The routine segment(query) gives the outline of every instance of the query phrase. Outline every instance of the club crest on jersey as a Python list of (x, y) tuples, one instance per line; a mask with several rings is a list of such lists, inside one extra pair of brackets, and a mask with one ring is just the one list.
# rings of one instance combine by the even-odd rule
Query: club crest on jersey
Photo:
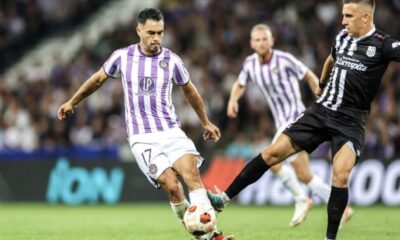
[(156, 165), (154, 164), (150, 164), (149, 167), (149, 172), (154, 175), (155, 174), (157, 173), (158, 169)]
[(152, 78), (150, 77), (143, 77), (140, 81), (139, 83), (140, 89), (141, 90), (144, 92), (149, 93), (153, 92), (155, 88), (155, 84)]
[(162, 69), (166, 69), (168, 65), (167, 61), (163, 59), (163, 61), (162, 59), (159, 63), (159, 65)]
[(366, 54), (368, 57), (372, 57), (375, 56), (376, 52), (376, 47), (374, 46), (369, 46), (366, 52)]
[(273, 73), (275, 74), (279, 74), (279, 68), (278, 67), (274, 67), (272, 70)]

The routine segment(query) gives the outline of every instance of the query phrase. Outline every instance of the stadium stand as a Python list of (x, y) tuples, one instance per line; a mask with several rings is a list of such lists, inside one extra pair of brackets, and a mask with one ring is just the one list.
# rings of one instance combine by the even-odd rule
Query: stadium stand
[(17, 0), (13, 1), (0, 1), (0, 73), (8, 66), (9, 66), (28, 50), (41, 40), (49, 36), (57, 34), (65, 34), (65, 32), (73, 31), (75, 27), (88, 18), (109, 0), (96, 0), (92, 1), (78, 0), (65, 1), (57, 0)]
[[(248, 44), (248, 35), (250, 28), (254, 23), (265, 22), (272, 26), (279, 44), (274, 47), (291, 52), (319, 74), (324, 60), (329, 53), (330, 44), (338, 28), (341, 15), (337, 1), (270, 1), (266, 4), (256, 0), (234, 1), (225, 0), (213, 1), (193, 1), (173, 0), (159, 2), (159, 6), (164, 13), (167, 27), (164, 45), (182, 56), (191, 73), (192, 78), (205, 100), (212, 118), (218, 122), (224, 137), (218, 145), (212, 146), (201, 141), (201, 134), (197, 131), (198, 123), (187, 103), (179, 97), (175, 98), (178, 111), (187, 132), (199, 145), (199, 150), (207, 154), (216, 149), (224, 149), (239, 132), (245, 133), (247, 137), (254, 138), (256, 132), (264, 132), (267, 138), (272, 137), (273, 127), (271, 116), (266, 111), (262, 100), (256, 90), (251, 90), (244, 100), (238, 121), (227, 120), (225, 108), (231, 84), (236, 78), (244, 57), (250, 52)], [(132, 20), (121, 22), (106, 31), (107, 25), (97, 23), (90, 31), (101, 33), (96, 38), (82, 37), (74, 51), (66, 50), (71, 53), (70, 58), (63, 60), (65, 51), (47, 55), (46, 61), (34, 60), (28, 72), (23, 64), (13, 70), (13, 74), (0, 76), (0, 151), (20, 150), (29, 152), (46, 149), (83, 147), (88, 148), (99, 148), (113, 146), (119, 146), (126, 141), (120, 83), (116, 81), (109, 81), (104, 88), (82, 104), (75, 115), (64, 123), (55, 119), (56, 111), (61, 102), (103, 63), (114, 49), (124, 47), (138, 40), (134, 28), (135, 24)], [(379, 156), (384, 159), (390, 159), (400, 155), (400, 65), (392, 64), (383, 80), (381, 89), (372, 107), (366, 130), (366, 156)], [(388, 0), (380, 2), (376, 14), (376, 26), (400, 38), (400, 23), (389, 19), (397, 19), (400, 9), (399, 1)], [(14, 22), (16, 35), (4, 34), (5, 25), (0, 23), (0, 49), (10, 49), (13, 36), (27, 41), (27, 30), (21, 31), (18, 24), (32, 17), (30, 11), (17, 11), (17, 16), (11, 5), (0, 17)], [(46, 13), (38, 10), (38, 4), (45, 1), (16, 1), (18, 5), (26, 2), (31, 4), (38, 19), (45, 19)], [(69, 33), (72, 37), (89, 31), (82, 24)], [(40, 38), (37, 49), (43, 44), (49, 45), (48, 35)], [(306, 103), (311, 103), (313, 98), (310, 90), (304, 93)], [(28, 51), (32, 45), (23, 48), (22, 52), (29, 54), (37, 50)], [(214, 94), (210, 89), (218, 89), (220, 94)], [(107, 1), (99, 1), (104, 8)], [(80, 8), (71, 9), (71, 14)]]

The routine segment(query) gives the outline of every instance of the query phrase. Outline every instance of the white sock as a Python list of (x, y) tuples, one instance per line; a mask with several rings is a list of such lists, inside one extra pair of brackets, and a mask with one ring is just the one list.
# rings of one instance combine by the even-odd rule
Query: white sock
[(198, 189), (194, 190), (189, 193), (190, 203), (193, 205), (198, 205), (202, 204), (211, 205), (210, 201), (208, 198), (206, 190), (203, 188)]
[(176, 216), (181, 220), (183, 220), (183, 217), (187, 208), (191, 205), (190, 204), (187, 200), (188, 199), (184, 199), (182, 202), (178, 203), (174, 203), (170, 202), (171, 207)]
[(221, 197), (224, 202), (224, 203), (228, 203), (230, 200), (229, 196), (224, 192), (222, 192), (221, 195)]
[(307, 184), (308, 188), (312, 191), (312, 194), (314, 194), (318, 196), (326, 203), (328, 203), (330, 195), (331, 189), (319, 176), (315, 175), (313, 175), (313, 177), (311, 181)]
[(277, 176), (282, 180), (283, 184), (287, 190), (289, 190), (293, 195), (296, 201), (303, 200), (307, 197), (301, 188), (298, 180), (293, 170), (284, 165), (283, 165), (279, 172), (276, 173), (276, 177)]

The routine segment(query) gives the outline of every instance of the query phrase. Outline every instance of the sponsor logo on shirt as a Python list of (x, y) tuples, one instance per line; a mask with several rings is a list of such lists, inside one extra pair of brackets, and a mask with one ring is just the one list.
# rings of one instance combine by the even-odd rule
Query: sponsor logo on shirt
[(150, 93), (154, 92), (155, 88), (155, 84), (152, 78), (150, 77), (144, 77), (140, 80), (139, 85), (141, 91), (146, 93)]
[(336, 63), (338, 65), (349, 68), (352, 70), (356, 70), (365, 72), (367, 70), (367, 66), (363, 64), (357, 60), (347, 57), (338, 57)]
[(400, 42), (394, 42), (393, 44), (392, 42), (392, 47), (393, 49), (399, 47), (400, 46)]

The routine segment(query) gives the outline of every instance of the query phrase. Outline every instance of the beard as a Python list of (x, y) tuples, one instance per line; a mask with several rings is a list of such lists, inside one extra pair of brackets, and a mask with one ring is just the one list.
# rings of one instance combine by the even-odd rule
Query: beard
[(158, 53), (160, 50), (160, 45), (156, 44), (154, 45), (149, 45), (148, 49), (147, 47), (149, 53), (154, 54)]

